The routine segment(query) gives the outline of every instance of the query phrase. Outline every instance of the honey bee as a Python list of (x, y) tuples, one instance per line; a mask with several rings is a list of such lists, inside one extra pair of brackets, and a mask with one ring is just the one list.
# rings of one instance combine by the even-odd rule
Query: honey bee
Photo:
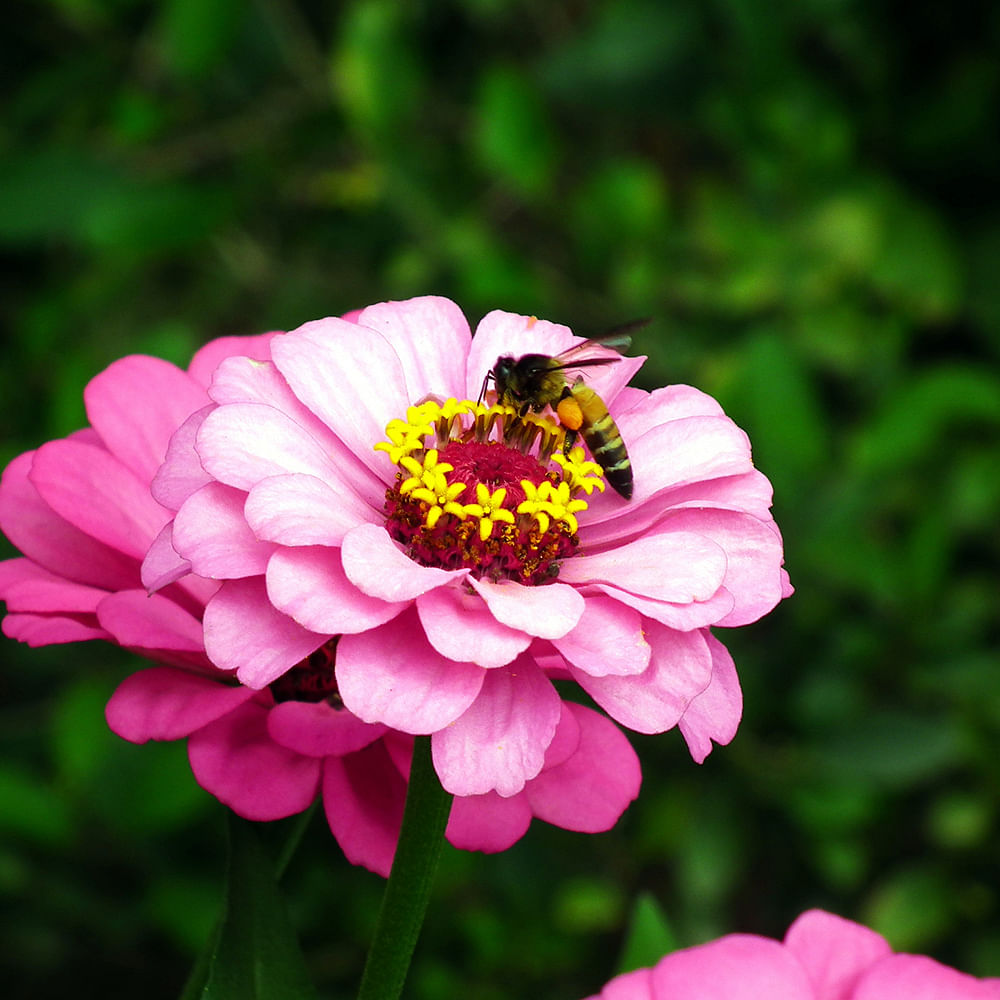
[(623, 350), (631, 340), (621, 329), (587, 340), (558, 355), (527, 354), (517, 358), (510, 355), (500, 356), (484, 380), (482, 396), (491, 381), (495, 384), (498, 402), (514, 406), (523, 417), (530, 409), (537, 412), (550, 405), (566, 430), (565, 449), (571, 448), (579, 433), (593, 458), (602, 468), (610, 484), (624, 499), (629, 500), (634, 492), (631, 463), (621, 434), (601, 397), (585, 383), (582, 374), (571, 381), (566, 373), (578, 369), (606, 365), (619, 361), (619, 357), (580, 357), (595, 347), (612, 347)]

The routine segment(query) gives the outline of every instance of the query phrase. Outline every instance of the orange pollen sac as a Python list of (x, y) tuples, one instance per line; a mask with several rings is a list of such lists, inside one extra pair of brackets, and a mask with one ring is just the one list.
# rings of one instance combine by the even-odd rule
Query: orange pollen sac
[(414, 561), (422, 565), (446, 569), (470, 569), (475, 577), (495, 581), (508, 579), (529, 585), (551, 583), (558, 574), (559, 562), (572, 554), (578, 544), (575, 525), (553, 517), (540, 518), (518, 511), (525, 503), (529, 491), (534, 492), (541, 484), (558, 485), (561, 477), (541, 465), (536, 458), (498, 442), (450, 441), (440, 452), (439, 460), (448, 486), (456, 491), (453, 500), (442, 505), (439, 516), (429, 516), (431, 506), (422, 490), (406, 490), (403, 472), (386, 492), (386, 529)]
[(567, 430), (578, 431), (582, 425), (583, 421), (583, 414), (579, 403), (571, 396), (567, 396), (559, 401), (556, 408), (557, 415), (561, 423)]

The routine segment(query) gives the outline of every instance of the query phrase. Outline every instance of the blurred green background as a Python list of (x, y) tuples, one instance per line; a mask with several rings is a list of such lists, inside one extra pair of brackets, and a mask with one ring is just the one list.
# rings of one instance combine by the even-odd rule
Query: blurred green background
[[(796, 595), (764, 622), (729, 636), (747, 698), (736, 742), (694, 766), (678, 733), (634, 740), (646, 774), (642, 796), (611, 834), (588, 838), (536, 824), (519, 846), (495, 858), (448, 851), (408, 994), (414, 998), (583, 997), (615, 972), (629, 913), (642, 890), (658, 899), (682, 945), (738, 929), (780, 935), (797, 912), (816, 904), (875, 925), (901, 950), (920, 950), (979, 974), (1000, 975), (998, 512), (1000, 505), (1000, 129), (1000, 6), (893, 0), (574, 0), (313, 3), (306, 0), (35, 0), (7, 11), (0, 76), (0, 238), (2, 301), (9, 323), (0, 378), (1, 461), (84, 424), (81, 391), (88, 379), (122, 353), (150, 352), (182, 363), (210, 336), (285, 328), (379, 300), (432, 292), (454, 297), (473, 321), (497, 306), (568, 323), (585, 335), (642, 315), (655, 318), (635, 345), (650, 356), (641, 384), (692, 383), (716, 395), (753, 439), (757, 463), (772, 479)], [(96, 645), (30, 650), (4, 640), (0, 676), (0, 976), (11, 997), (175, 996), (216, 913), (224, 854), (223, 811), (192, 782), (182, 745), (130, 747), (105, 731), (102, 703), (134, 664), (118, 650)], [(346, 864), (318, 818), (285, 880), (313, 973), (327, 998), (352, 995), (382, 883)]]

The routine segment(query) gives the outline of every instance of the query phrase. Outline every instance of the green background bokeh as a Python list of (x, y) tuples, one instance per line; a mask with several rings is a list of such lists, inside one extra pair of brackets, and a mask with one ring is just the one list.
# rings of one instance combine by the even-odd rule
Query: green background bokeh
[[(1000, 279), (1000, 9), (990, 3), (704, 0), (364, 2), (41, 0), (8, 11), (0, 72), (0, 282), (7, 330), (0, 376), (0, 461), (83, 425), (82, 386), (119, 355), (143, 351), (183, 363), (209, 337), (284, 328), (384, 299), (434, 292), (456, 299), (473, 322), (494, 307), (542, 316), (591, 334), (642, 315), (654, 320), (635, 337), (645, 387), (685, 381), (714, 394), (752, 438), (756, 463), (771, 479), (796, 595), (762, 623), (723, 637), (736, 659), (747, 703), (737, 740), (694, 766), (678, 733), (633, 739), (645, 768), (643, 793), (612, 833), (589, 838), (536, 824), (520, 844), (495, 858), (447, 851), (408, 994), (414, 998), (583, 997), (616, 971), (626, 925), (640, 892), (657, 899), (681, 945), (738, 929), (779, 936), (798, 912), (816, 904), (874, 925), (900, 950), (920, 950), (981, 975), (1000, 975), (999, 822)], [(193, 783), (182, 745), (130, 747), (105, 730), (102, 704), (134, 663), (121, 651), (97, 644), (29, 650), (5, 640), (0, 650), (0, 973), (11, 997), (175, 996), (217, 912), (224, 855), (222, 809)], [(284, 881), (312, 970), (326, 997), (351, 996), (378, 904), (380, 880), (347, 864), (318, 818)]]

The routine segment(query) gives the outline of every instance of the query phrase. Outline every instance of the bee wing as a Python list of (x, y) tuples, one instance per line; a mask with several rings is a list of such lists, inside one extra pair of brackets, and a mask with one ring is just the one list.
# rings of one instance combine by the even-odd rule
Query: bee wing
[(554, 357), (560, 368), (573, 367), (585, 367), (613, 363), (621, 359), (617, 357), (609, 357), (605, 355), (593, 356), (593, 352), (608, 349), (623, 352), (631, 345), (631, 332), (650, 323), (649, 317), (625, 323), (603, 333), (587, 339)]

